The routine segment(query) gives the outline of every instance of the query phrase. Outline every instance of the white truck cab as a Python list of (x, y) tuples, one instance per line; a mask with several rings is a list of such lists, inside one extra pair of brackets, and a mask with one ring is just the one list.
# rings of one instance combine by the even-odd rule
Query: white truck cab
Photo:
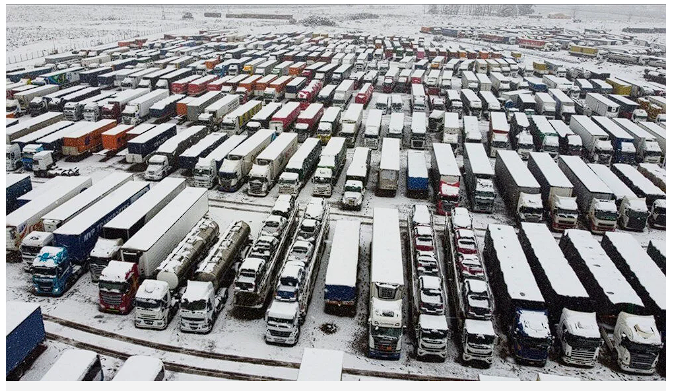
[(157, 181), (161, 180), (169, 174), (171, 170), (171, 166), (167, 157), (163, 155), (153, 155), (148, 161), (148, 166), (145, 172), (144, 177), (146, 180)]
[(178, 309), (178, 299), (171, 294), (168, 283), (164, 281), (148, 279), (143, 281), (136, 293), (135, 300), (135, 327), (142, 328), (164, 330), (168, 325), (170, 320)]

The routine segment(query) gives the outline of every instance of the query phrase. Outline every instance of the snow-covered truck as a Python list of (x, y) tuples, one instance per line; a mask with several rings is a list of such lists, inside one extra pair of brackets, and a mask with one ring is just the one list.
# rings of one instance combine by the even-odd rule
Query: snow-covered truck
[[(101, 111), (102, 118), (119, 120), (122, 116), (122, 112), (128, 103), (137, 98), (144, 96), (150, 92), (150, 88), (135, 88), (137, 89), (123, 90), (112, 97), (107, 99), (106, 103), (102, 106)], [(84, 108), (85, 111), (88, 108)]]
[(297, 140), (297, 134), (293, 133), (282, 133), (257, 156), (249, 174), (249, 183), (248, 194), (252, 196), (267, 196), (267, 195), (276, 182), (278, 177), (285, 167), (288, 161), (296, 151), (298, 147)]
[(341, 121), (341, 128), (337, 135), (340, 137), (345, 137), (347, 147), (354, 147), (357, 134), (362, 122), (364, 105), (360, 104), (352, 103), (343, 114)]
[(245, 182), (247, 181), (254, 162), (256, 158), (276, 137), (274, 130), (268, 129), (261, 129), (251, 136), (228, 154), (228, 156), (221, 165), (219, 171), (219, 189), (223, 191), (234, 192), (240, 189)]
[(388, 196), (395, 197), (397, 192), (400, 173), (400, 140), (395, 138), (384, 138), (382, 142), (382, 149), (378, 172), (376, 194), (378, 196)]
[(279, 178), (278, 182), (280, 194), (291, 194), (296, 196), (307, 181), (316, 168), (319, 161), (322, 148), (321, 140), (312, 137), (305, 140), (302, 145), (290, 159)]
[(206, 157), (209, 153), (217, 147), (228, 138), (228, 134), (221, 132), (212, 132), (203, 137), (199, 141), (181, 153), (178, 157), (178, 164), (181, 169), (191, 171), (199, 159)]
[(63, 178), (56, 178), (51, 181), (59, 182), (59, 186), (51, 186), (49, 182), (41, 186), (50, 187), (51, 191), (41, 194), (32, 200), (6, 216), (6, 247), (7, 251), (18, 251), (24, 237), (28, 234), (34, 231), (39, 231), (43, 229), (41, 217), (52, 210), (61, 205), (85, 189), (91, 186), (93, 180), (89, 177), (67, 177)]
[(483, 255), (492, 291), (498, 302), (500, 322), (509, 331), (508, 338), (511, 342), (512, 352), (516, 361), (524, 364), (544, 366), (547, 360), (552, 340), (549, 324), (547, 306), (528, 263), (513, 227), (496, 224), (489, 224), (486, 232)]
[(205, 110), (209, 106), (224, 96), (220, 91), (210, 91), (198, 97), (196, 97), (186, 105), (186, 113), (187, 119), (191, 122), (198, 121), (200, 116)]
[(145, 121), (150, 115), (150, 109), (153, 104), (169, 96), (169, 91), (166, 89), (157, 89), (128, 102), (122, 113), (122, 123), (130, 125), (136, 125)]
[[(250, 244), (250, 227), (243, 221), (236, 221), (219, 238), (217, 242), (209, 251), (206, 257), (202, 260), (193, 273), (192, 280), (187, 282), (187, 286), (180, 299), (180, 314), (181, 318), (180, 327), (181, 331), (200, 333), (207, 333), (213, 328), (214, 322), (228, 299), (228, 279), (235, 264), (241, 260)], [(156, 322), (165, 321), (158, 316)], [(157, 280), (161, 280), (159, 274)]]
[(89, 256), (89, 267), (92, 281), (97, 282), (101, 273), (111, 260), (120, 260), (120, 247), (157, 214), (164, 206), (175, 198), (185, 187), (185, 180), (181, 178), (166, 178), (141, 197), (132, 205), (103, 226), (102, 232)]
[(183, 190), (145, 225), (121, 246), (121, 260), (138, 264), (142, 278), (150, 278), (154, 277), (156, 269), (163, 259), (162, 257), (169, 253), (191, 229), (208, 211), (208, 197), (206, 189), (190, 187)]
[(589, 162), (609, 165), (611, 161), (614, 151), (610, 142), (609, 137), (606, 132), (595, 123), (591, 118), (584, 115), (572, 115), (569, 125), (570, 129), (576, 134), (580, 136), (585, 150), (585, 156)]
[(324, 296), (325, 305), (324, 310), (328, 313), (344, 312), (353, 317), (356, 312), (356, 305), (358, 297), (357, 281), (359, 256), (360, 256), (360, 220), (336, 220), (335, 225), (335, 230), (332, 242), (325, 279)]
[(661, 336), (653, 316), (640, 315), (644, 310), (644, 303), (591, 233), (587, 231), (577, 230), (566, 230), (558, 244), (589, 294), (594, 297), (592, 310), (596, 312), (600, 323), (601, 335), (622, 370), (631, 373), (650, 374), (654, 372), (663, 345)]
[(205, 157), (198, 160), (193, 168), (193, 178), (191, 181), (191, 185), (198, 187), (212, 188), (218, 181), (218, 175), (221, 166), (230, 153), (238, 146), (247, 139), (247, 135), (233, 135), (223, 142), (213, 150)]
[(240, 104), (240, 99), (238, 95), (229, 94), (223, 97), (206, 107), (204, 112), (198, 116), (198, 121), (212, 129), (218, 129), (224, 116), (229, 113), (238, 108)]
[(402, 350), (403, 316), (402, 312), (404, 300), (403, 292), (405, 283), (404, 279), (402, 249), (398, 211), (394, 209), (382, 208), (374, 208), (370, 272), (368, 334), (368, 355), (373, 358), (381, 358), (399, 360)]
[(332, 137), (322, 151), (317, 167), (312, 179), (314, 183), (313, 190), (313, 196), (317, 196), (330, 197), (346, 162), (346, 154), (347, 150), (345, 144), (346, 140), (342, 137)]
[(620, 228), (628, 230), (643, 231), (648, 221), (649, 213), (645, 198), (639, 198), (608, 166), (597, 164), (588, 164), (589, 168), (603, 181), (613, 194), (613, 198), (618, 209), (618, 215), (617, 222)]
[[(312, 296), (321, 261), (326, 245), (325, 241), (329, 231), (329, 204), (322, 200), (312, 199), (300, 217), (294, 240), (286, 254), (284, 263), (277, 278), (274, 298), (265, 315), (267, 322), (267, 329), (264, 337), (266, 342), (293, 345), (297, 344), (300, 334), (300, 326), (304, 323)], [(312, 225), (311, 222), (315, 224), (317, 233), (304, 240), (300, 239), (301, 235), (312, 235), (308, 231)], [(323, 206), (323, 210), (314, 213), (308, 213), (310, 208), (319, 209)]]
[(573, 195), (576, 197), (580, 215), (585, 218), (591, 232), (598, 234), (615, 229), (617, 221), (617, 207), (613, 199), (613, 194), (607, 186), (588, 166), (579, 156), (559, 156), (558, 165), (562, 171), (567, 177), (574, 187)]
[(576, 198), (572, 196), (574, 188), (572, 184), (556, 164), (549, 154), (544, 152), (531, 152), (527, 167), (537, 181), (540, 185), (543, 205), (551, 222), (552, 229), (558, 232), (569, 228), (577, 228), (578, 211), (576, 202)]
[(482, 144), (472, 143), (465, 143), (463, 151), (464, 159), (465, 184), (473, 211), (481, 212), (492, 213), (495, 197), (493, 181), (495, 174), (484, 148)]
[(432, 143), (432, 159), (430, 173), (435, 194), (436, 200), (435, 199), (437, 213), (441, 215), (448, 215), (453, 208), (458, 206), (461, 178), (461, 174), (451, 147), (449, 144), (439, 143)]
[(593, 367), (597, 361), (602, 342), (595, 314), (592, 310), (592, 300), (585, 288), (565, 257), (552, 234), (544, 224), (522, 223), (519, 238), (530, 267), (548, 306), (550, 323), (555, 329), (560, 344), (562, 361), (566, 364)]
[(371, 169), (371, 149), (364, 147), (357, 147), (354, 152), (352, 161), (347, 170), (345, 179), (344, 190), (340, 205), (341, 209), (350, 209), (361, 210), (367, 183)]
[(6, 177), (6, 214), (9, 214), (18, 208), (17, 202), (17, 198), (26, 193), (32, 190), (30, 175), (26, 174), (8, 174)]
[[(180, 166), (180, 156), (195, 145), (208, 136), (209, 129), (205, 126), (201, 125), (196, 125), (188, 128), (184, 131), (174, 135), (162, 143), (149, 158), (145, 158), (147, 165), (144, 175), (144, 179), (153, 181), (162, 179)], [(160, 127), (169, 124), (157, 125)]]
[(264, 236), (265, 227), (259, 232), (249, 252), (239, 266), (234, 283), (234, 300), (233, 304), (236, 309), (247, 310), (260, 310), (264, 308), (268, 296), (272, 291), (276, 274), (280, 270), (284, 254), (292, 237), (298, 212), (297, 205), (290, 204), (287, 210), (277, 206), (278, 200), (271, 212), (272, 215), (284, 218), (280, 235), (269, 234)]
[(62, 113), (52, 112), (48, 112), (13, 125), (6, 128), (6, 144), (10, 144), (19, 138), (58, 122), (64, 120), (64, 116)]
[(500, 150), (496, 156), (495, 170), (496, 185), (500, 188), (500, 193), (507, 206), (516, 217), (518, 222), (539, 222), (543, 221), (543, 206), (541, 198), (541, 187), (534, 177), (521, 160), (516, 151), (510, 151)]

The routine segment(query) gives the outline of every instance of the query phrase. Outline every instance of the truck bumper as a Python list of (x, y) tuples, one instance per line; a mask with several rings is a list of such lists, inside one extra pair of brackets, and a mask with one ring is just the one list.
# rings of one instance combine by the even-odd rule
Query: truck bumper
[(370, 347), (368, 353), (369, 357), (371, 358), (391, 360), (399, 360), (401, 355), (400, 351), (394, 351), (390, 352), (386, 351), (381, 351)]
[(557, 222), (553, 221), (551, 225), (552, 229), (557, 232), (560, 232), (565, 230), (566, 229), (574, 229), (578, 226), (576, 222), (572, 223), (562, 222)]
[(267, 329), (267, 333), (263, 336), (266, 343), (287, 345), (294, 346), (297, 342), (299, 333), (298, 331), (292, 332), (287, 336), (280, 336), (272, 335), (270, 329)]
[(212, 323), (208, 322), (204, 320), (190, 321), (191, 320), (182, 319), (180, 323), (180, 329), (182, 332), (197, 333), (204, 334), (209, 333), (212, 327)]
[(166, 321), (163, 319), (143, 319), (136, 317), (134, 324), (136, 328), (149, 329), (162, 330), (167, 327)]

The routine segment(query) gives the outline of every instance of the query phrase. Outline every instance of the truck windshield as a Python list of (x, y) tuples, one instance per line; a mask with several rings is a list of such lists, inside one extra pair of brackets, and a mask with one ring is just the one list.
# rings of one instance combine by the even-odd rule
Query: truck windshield
[(400, 328), (374, 326), (372, 330), (374, 336), (379, 337), (385, 339), (398, 339), (401, 335), (402, 329)]
[(467, 334), (467, 342), (471, 344), (486, 345), (490, 345), (494, 343), (495, 338), (496, 337), (492, 335), (472, 334)]
[(524, 214), (540, 214), (542, 213), (542, 209), (524, 206), (519, 210)]
[(268, 323), (273, 323), (284, 324), (288, 325), (291, 324), (291, 320), (274, 317), (268, 317), (267, 320)]
[(599, 338), (591, 338), (575, 335), (568, 332), (564, 332), (564, 338), (567, 343), (575, 347), (580, 348), (585, 348), (594, 349), (601, 346), (602, 340)]
[(99, 289), (109, 291), (124, 292), (128, 290), (129, 283), (125, 282), (120, 282), (106, 281), (102, 280), (102, 276), (99, 281)]
[(315, 176), (314, 178), (314, 182), (320, 184), (328, 184), (331, 182), (331, 178), (329, 177)]
[(145, 299), (136, 299), (135, 305), (137, 308), (148, 309), (154, 309), (161, 308), (162, 304), (161, 300)]
[(361, 188), (358, 186), (350, 185), (346, 185), (344, 191), (347, 192), (355, 192), (359, 193), (361, 192)]
[(656, 345), (644, 344), (631, 341), (627, 338), (622, 338), (621, 345), (631, 352), (637, 353), (638, 352), (650, 354), (658, 354), (660, 349), (661, 349), (661, 345)]
[(192, 311), (197, 311), (204, 310), (206, 307), (206, 302), (203, 300), (197, 300), (193, 301), (183, 300), (181, 303), (181, 308), (185, 310)]
[(597, 218), (603, 220), (616, 221), (617, 219), (617, 213), (615, 212), (597, 210), (596, 209), (595, 214)]
[(433, 339), (442, 339), (446, 337), (447, 335), (447, 331), (445, 330), (441, 330), (421, 329), (422, 338)]
[(35, 266), (31, 269), (34, 275), (43, 276), (47, 276), (51, 277), (56, 276), (56, 268), (49, 267)]
[(238, 178), (237, 177), (237, 173), (234, 171), (228, 171), (230, 172), (224, 171), (220, 171), (219, 174), (220, 177), (226, 179), (230, 180)]
[(200, 177), (210, 176), (211, 172), (212, 171), (207, 168), (203, 168), (195, 168), (193, 171), (193, 176)]
[(506, 141), (502, 141), (492, 140), (491, 143), (492, 147), (498, 149), (507, 149), (507, 143)]

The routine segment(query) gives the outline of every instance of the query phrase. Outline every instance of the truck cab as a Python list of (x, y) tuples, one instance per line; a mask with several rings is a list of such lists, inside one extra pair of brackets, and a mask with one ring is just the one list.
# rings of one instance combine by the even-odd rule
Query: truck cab
[(181, 332), (209, 333), (212, 329), (219, 312), (221, 311), (228, 297), (228, 289), (221, 287), (215, 295), (215, 289), (212, 282), (206, 281), (188, 281), (186, 289), (181, 298), (180, 307), (180, 314), (181, 318), (180, 327)]
[(218, 173), (218, 162), (210, 158), (199, 158), (192, 171), (194, 186), (200, 187), (211, 188), (217, 183)]
[(543, 215), (544, 211), (540, 194), (530, 194), (521, 192), (519, 198), (517, 205), (517, 213), (518, 221), (523, 222), (530, 222), (539, 223), (543, 221)]
[(659, 199), (655, 200), (650, 210), (650, 215), (648, 219), (649, 224), (654, 228), (662, 229), (666, 229), (666, 199)]
[(314, 174), (312, 179), (314, 184), (313, 193), (314, 196), (322, 196), (329, 197), (332, 195), (333, 179), (333, 168), (334, 166), (333, 157), (329, 156), (322, 157)]
[(464, 319), (461, 338), (462, 354), (462, 360), (468, 363), (474, 361), (481, 362), (491, 366), (494, 353), (494, 347), (498, 339), (494, 330), (492, 322), (488, 320)]
[(438, 315), (420, 314), (416, 327), (416, 333), (418, 346), (417, 349), (417, 354), (419, 357), (430, 356), (436, 356), (443, 360), (446, 358), (446, 348), (449, 331), (445, 315)]
[(258, 196), (266, 196), (271, 188), (272, 177), (271, 166), (269, 165), (258, 165), (254, 164), (249, 174), (249, 178), (250, 194)]
[(344, 193), (342, 198), (341, 207), (342, 209), (346, 209), (361, 210), (362, 204), (364, 197), (365, 191), (365, 187), (362, 181), (356, 180), (346, 180), (344, 188)]
[(21, 253), (22, 259), (24, 263), (24, 270), (28, 272), (30, 270), (34, 260), (41, 251), (42, 248), (46, 246), (50, 246), (54, 245), (54, 235), (52, 232), (32, 231), (24, 237), (19, 248)]
[(369, 328), (369, 355), (373, 358), (379, 357), (380, 358), (399, 359), (402, 346), (401, 342), (402, 338), (403, 327), (401, 323), (402, 313), (402, 300), (382, 300), (373, 296), (371, 303), (370, 316), (368, 320)]
[(580, 312), (571, 310), (564, 308), (557, 326), (557, 336), (561, 346), (561, 358), (564, 363), (574, 365), (593, 367), (597, 360), (602, 342), (600, 333), (594, 312)]
[(266, 343), (277, 343), (292, 346), (298, 342), (300, 328), (299, 305), (297, 301), (285, 301), (273, 300), (265, 315), (265, 319), (267, 323), (267, 332), (264, 337)]
[(516, 361), (521, 363), (540, 366), (544, 366), (547, 360), (549, 350), (551, 343), (551, 336), (547, 314), (546, 310), (528, 310), (516, 307), (512, 326), (510, 330), (513, 351)]
[(608, 231), (614, 231), (617, 225), (618, 213), (616, 205), (614, 201), (608, 200), (593, 199), (588, 214), (587, 218), (590, 224), (590, 231), (595, 234), (602, 234)]
[(179, 308), (179, 301), (177, 297), (171, 294), (168, 283), (163, 281), (148, 279), (142, 282), (135, 295), (135, 327), (140, 328), (164, 330), (168, 325), (171, 319)]
[(6, 171), (14, 171), (22, 167), (22, 153), (20, 148), (18, 144), (6, 144)]
[(110, 261), (107, 267), (103, 269), (98, 282), (99, 292), (99, 310), (105, 312), (112, 312), (122, 314), (127, 314), (133, 309), (134, 305), (135, 297), (140, 281), (140, 277), (137, 263), (117, 261)]
[(617, 354), (617, 363), (622, 370), (630, 373), (651, 374), (655, 371), (656, 366), (660, 352), (663, 346), (661, 336), (653, 316), (645, 316), (635, 315), (624, 312), (620, 312), (615, 325), (613, 334), (613, 338), (610, 342), (613, 344)]
[(222, 164), (219, 171), (219, 178), (222, 189), (231, 192), (233, 192), (239, 189), (247, 179), (246, 175), (243, 171), (243, 160), (237, 160), (225, 159)]
[(576, 201), (576, 197), (565, 197), (557, 195), (554, 195), (552, 207), (550, 213), (552, 229), (557, 231), (567, 229), (572, 229), (577, 227), (578, 215), (578, 209)]
[(299, 299), (299, 294), (302, 288), (305, 277), (305, 262), (298, 260), (289, 260), (284, 265), (281, 271), (279, 279), (277, 283), (275, 294), (275, 301), (297, 302)]
[(34, 293), (38, 295), (61, 296), (78, 278), (82, 272), (82, 267), (71, 263), (67, 256), (67, 251), (64, 247), (44, 246), (34, 260), (31, 268), (32, 280), (34, 287)]
[(37, 116), (44, 113), (48, 111), (48, 107), (47, 100), (42, 97), (34, 97), (29, 103), (29, 112), (32, 117)]
[(89, 255), (89, 260), (91, 279), (94, 283), (98, 281), (102, 272), (108, 265), (111, 260), (118, 260), (119, 256), (119, 251), (124, 242), (121, 238), (113, 239), (107, 239), (100, 237), (91, 251)]
[(632, 230), (641, 232), (645, 229), (649, 216), (649, 212), (644, 198), (634, 198), (624, 197), (622, 200), (619, 208), (618, 223), (621, 228), (627, 230)]
[(151, 181), (157, 181), (161, 180), (165, 177), (171, 172), (172, 168), (170, 164), (167, 156), (163, 155), (153, 155), (148, 161), (148, 166), (145, 171), (144, 178)]
[(522, 160), (528, 160), (530, 151), (531, 152), (534, 150), (533, 137), (530, 132), (525, 130), (520, 132), (514, 137), (515, 141), (513, 148), (516, 150)]
[(87, 121), (95, 122), (101, 119), (101, 109), (97, 102), (91, 102), (86, 104), (83, 108), (83, 119)]

